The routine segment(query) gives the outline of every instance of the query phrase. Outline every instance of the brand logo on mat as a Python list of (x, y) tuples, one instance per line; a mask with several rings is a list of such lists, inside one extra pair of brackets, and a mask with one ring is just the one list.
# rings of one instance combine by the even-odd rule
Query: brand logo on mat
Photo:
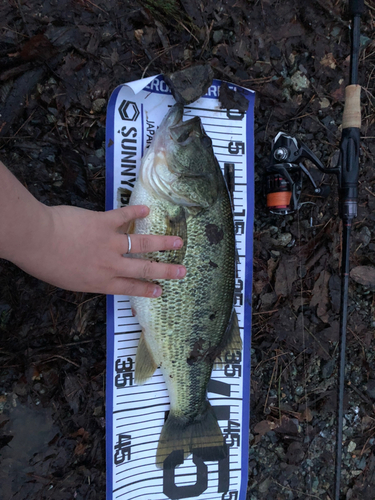
[(136, 103), (135, 103), (131, 101), (123, 100), (121, 104), (118, 109), (120, 115), (123, 120), (132, 121), (136, 121), (140, 113)]

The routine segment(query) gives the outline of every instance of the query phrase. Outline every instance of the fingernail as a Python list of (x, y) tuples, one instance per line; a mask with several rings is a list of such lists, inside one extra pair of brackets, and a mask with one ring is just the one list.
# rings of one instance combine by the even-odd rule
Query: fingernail
[(177, 270), (177, 277), (179, 278), (183, 278), (186, 274), (186, 268), (184, 267), (179, 267)]
[(162, 292), (162, 291), (161, 287), (157, 286), (154, 289), (152, 296), (153, 297), (155, 298), (161, 296)]
[(173, 244), (173, 248), (176, 248), (177, 249), (182, 247), (183, 246), (183, 242), (182, 239), (179, 238), (175, 240)]
[(149, 211), (148, 207), (146, 206), (142, 206), (141, 211), (141, 217), (144, 217), (148, 215)]

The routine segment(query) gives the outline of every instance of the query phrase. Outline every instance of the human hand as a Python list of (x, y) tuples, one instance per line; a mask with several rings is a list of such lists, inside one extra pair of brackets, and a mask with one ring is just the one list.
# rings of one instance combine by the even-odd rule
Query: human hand
[[(58, 287), (75, 291), (153, 297), (161, 296), (162, 291), (160, 286), (145, 280), (158, 279), (176, 279), (185, 277), (186, 270), (184, 266), (124, 257), (128, 250), (128, 239), (125, 234), (134, 219), (147, 216), (150, 210), (145, 206), (140, 205), (126, 207), (106, 212), (97, 212), (70, 206), (45, 207), (50, 215), (52, 222), (39, 245), (39, 252), (23, 262), (15, 262), (28, 273)], [(183, 244), (181, 238), (175, 236), (131, 235), (131, 253), (143, 253), (181, 248)]]

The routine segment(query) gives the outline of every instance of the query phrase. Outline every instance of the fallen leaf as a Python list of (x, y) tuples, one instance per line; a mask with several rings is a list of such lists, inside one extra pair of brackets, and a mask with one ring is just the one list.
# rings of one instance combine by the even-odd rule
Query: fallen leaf
[(303, 421), (310, 422), (313, 420), (313, 416), (311, 411), (308, 407), (301, 413), (300, 420)]
[(254, 429), (254, 433), (259, 435), (259, 437), (263, 436), (264, 435), (268, 432), (274, 429), (276, 425), (275, 423), (271, 421), (263, 420), (255, 425)]
[(141, 43), (144, 31), (142, 30), (144, 29), (138, 29), (134, 31), (134, 35), (136, 39), (139, 43)]
[(320, 61), (321, 66), (330, 67), (331, 69), (335, 69), (336, 67), (336, 61), (334, 58), (332, 53), (328, 53), (330, 54), (326, 54)]
[(371, 266), (357, 266), (350, 271), (350, 277), (357, 283), (369, 288), (375, 288), (375, 268)]
[(76, 447), (74, 451), (74, 454), (78, 456), (83, 455), (88, 445), (83, 443), (79, 443)]
[(329, 301), (328, 285), (331, 275), (326, 271), (322, 271), (319, 276), (314, 285), (312, 293), (312, 298), (310, 302), (310, 307), (314, 307), (317, 306), (317, 316), (325, 323), (329, 323), (329, 317), (328, 313)]
[(287, 296), (291, 294), (293, 282), (297, 279), (297, 258), (294, 256), (287, 256), (283, 255), (281, 259), (278, 267), (276, 271), (275, 291), (278, 296)]
[(270, 258), (267, 262), (267, 271), (270, 281), (273, 277), (274, 272), (278, 265), (278, 260), (272, 259), (274, 258)]

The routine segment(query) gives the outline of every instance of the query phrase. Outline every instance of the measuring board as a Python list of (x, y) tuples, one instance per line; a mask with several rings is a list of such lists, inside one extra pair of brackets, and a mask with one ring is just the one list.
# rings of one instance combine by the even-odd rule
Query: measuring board
[[(193, 454), (184, 460), (178, 454), (168, 456), (169, 468), (158, 469), (155, 464), (157, 444), (169, 407), (168, 394), (160, 369), (143, 385), (137, 386), (134, 381), (134, 368), (136, 352), (141, 330), (136, 318), (132, 314), (129, 298), (125, 296), (107, 296), (107, 394), (106, 398), (107, 500), (158, 500), (187, 498), (205, 500), (245, 500), (247, 488), (249, 433), (251, 305), (252, 287), (253, 181), (253, 122), (254, 92), (229, 84), (232, 89), (241, 92), (250, 101), (247, 113), (221, 108), (218, 98), (221, 81), (214, 80), (206, 95), (184, 109), (184, 117), (200, 116), (206, 133), (212, 138), (214, 151), (222, 170), (226, 162), (234, 166), (234, 218), (238, 258), (236, 275), (235, 302), (244, 349), (236, 358), (226, 355), (225, 362), (220, 368), (214, 368), (208, 387), (208, 397), (230, 450), (227, 457), (218, 461), (204, 461)], [(163, 77), (159, 76), (126, 84), (115, 89), (108, 105), (106, 137), (106, 210), (127, 206), (136, 179), (142, 156), (151, 143), (154, 133), (168, 110), (175, 102)]]

